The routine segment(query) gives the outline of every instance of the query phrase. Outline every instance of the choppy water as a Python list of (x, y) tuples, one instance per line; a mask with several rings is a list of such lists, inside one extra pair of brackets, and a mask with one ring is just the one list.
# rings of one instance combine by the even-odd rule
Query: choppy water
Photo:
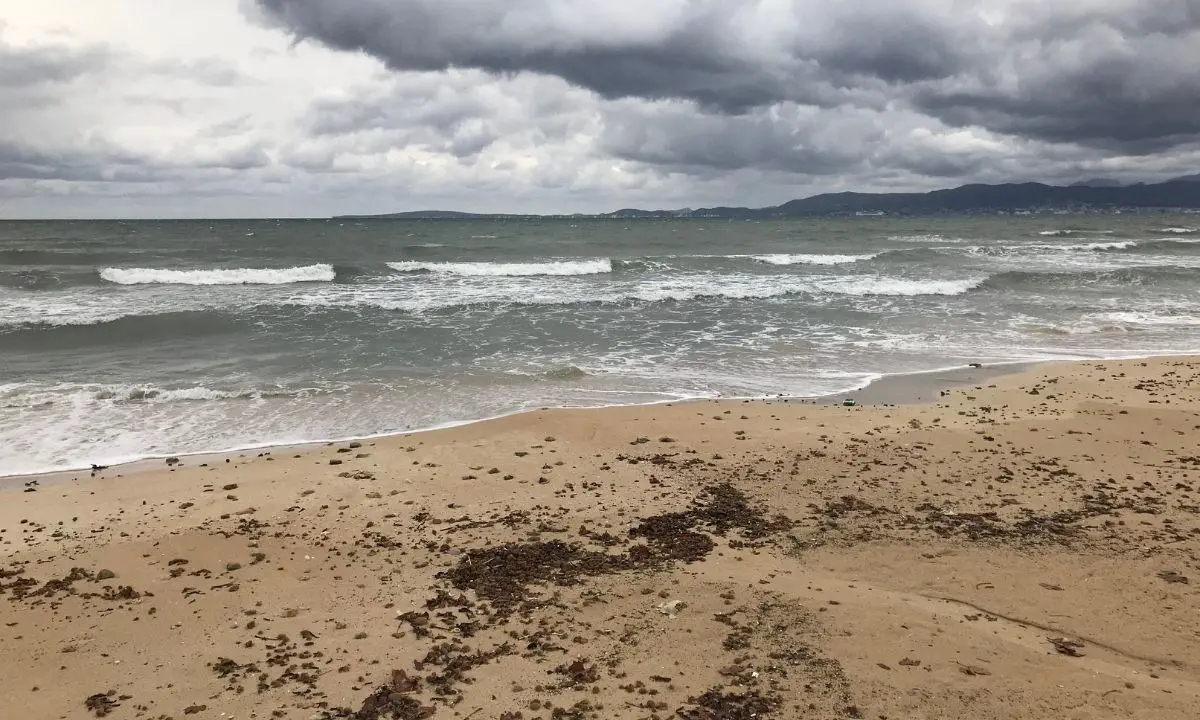
[(723, 395), (826, 394), (859, 386), (883, 374), (931, 369), (974, 361), (1200, 352), (1200, 216), (1046, 216), (901, 221), (887, 218), (769, 222), (681, 221), (510, 221), (504, 222), (296, 221), (0, 223), (0, 475), (142, 457), (417, 429), (541, 406), (589, 406)]

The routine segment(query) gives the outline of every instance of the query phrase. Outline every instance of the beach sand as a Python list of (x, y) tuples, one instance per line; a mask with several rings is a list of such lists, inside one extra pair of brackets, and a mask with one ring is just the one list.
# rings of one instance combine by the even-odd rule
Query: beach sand
[(1001, 376), (985, 369), (895, 378), (855, 394), (855, 408), (823, 401), (719, 401), (622, 408), (533, 412), (447, 430), (316, 447), (290, 448), (14, 480), (0, 494), (0, 714), (6, 718), (484, 718), (566, 720), (581, 718), (1195, 718), (1200, 686), (1200, 358), (1044, 364)]

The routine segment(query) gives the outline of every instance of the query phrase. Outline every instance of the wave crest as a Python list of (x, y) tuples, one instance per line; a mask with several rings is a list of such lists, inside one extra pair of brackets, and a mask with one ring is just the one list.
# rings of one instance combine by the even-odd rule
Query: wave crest
[(337, 273), (331, 264), (315, 264), (313, 265), (285, 268), (235, 268), (200, 270), (182, 270), (147, 268), (104, 268), (98, 273), (103, 280), (122, 285), (160, 284), (177, 285), (235, 285), (250, 284), (277, 285), (308, 282), (332, 282)]
[(1037, 235), (1048, 237), (1067, 237), (1079, 235), (1109, 235), (1114, 234), (1115, 230), (1094, 230), (1072, 229), (1058, 229), (1054, 230), (1046, 230), (1038, 232)]
[(1074, 244), (1059, 246), (1039, 246), (1053, 249), (1075, 250), (1088, 251), (1123, 250), (1138, 247), (1138, 242), (1131, 240), (1124, 241), (1101, 242)]
[(819, 254), (772, 254), (751, 256), (753, 260), (767, 264), (784, 266), (797, 264), (814, 265), (829, 265), (848, 264), (871, 259), (882, 253), (872, 253), (859, 255)]
[(610, 259), (568, 260), (521, 263), (471, 262), (428, 262), (414, 261), (388, 262), (387, 266), (400, 273), (425, 272), (480, 277), (568, 276), (602, 274), (610, 273), (614, 270)]
[(816, 284), (819, 289), (838, 294), (862, 296), (955, 296), (965, 294), (985, 283), (987, 278), (968, 278), (957, 280), (913, 280), (884, 277), (841, 277), (818, 281)]

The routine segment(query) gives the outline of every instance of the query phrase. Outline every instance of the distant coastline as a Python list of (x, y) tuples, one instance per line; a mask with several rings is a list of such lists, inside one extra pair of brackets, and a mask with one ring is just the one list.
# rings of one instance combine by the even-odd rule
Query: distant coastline
[(695, 209), (687, 208), (674, 210), (626, 208), (598, 214), (548, 215), (529, 213), (479, 213), (439, 210), (422, 210), (396, 213), (335, 216), (339, 220), (392, 219), (423, 220), (459, 220), (570, 217), (594, 219), (658, 219), (681, 218), (764, 219), (814, 216), (851, 216), (864, 217), (964, 214), (1131, 212), (1162, 212), (1200, 210), (1200, 175), (1190, 175), (1155, 184), (1119, 185), (1110, 180), (1098, 179), (1065, 186), (1030, 183), (992, 185), (974, 184), (922, 193), (827, 193), (790, 201), (776, 206), (757, 208), (721, 206)]

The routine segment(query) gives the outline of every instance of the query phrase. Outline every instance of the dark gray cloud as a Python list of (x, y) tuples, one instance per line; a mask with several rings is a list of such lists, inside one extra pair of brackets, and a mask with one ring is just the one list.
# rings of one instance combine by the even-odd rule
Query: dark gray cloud
[(203, 176), (206, 171), (226, 171), (239, 172), (267, 167), (271, 161), (261, 146), (242, 145), (195, 153), (189, 157), (176, 160), (135, 152), (103, 142), (92, 141), (68, 148), (51, 150), (18, 141), (0, 140), (0, 180), (56, 180), (68, 182), (143, 183), (176, 181)]
[[(563, 0), (477, 3), (464, 0), (417, 0), (389, 3), (370, 0), (330, 3), (319, 0), (255, 0), (265, 16), (302, 38), (312, 38), (335, 48), (370, 53), (397, 70), (437, 71), (452, 68), (473, 68), (501, 74), (527, 71), (557, 76), (608, 98), (682, 98), (732, 113), (784, 100), (823, 105), (837, 105), (860, 88), (841, 81), (839, 75), (870, 75), (877, 78), (940, 76), (937, 66), (950, 51), (948, 41), (917, 20), (902, 20), (907, 42), (889, 42), (869, 52), (852, 45), (825, 46), (820, 42), (791, 37), (784, 40), (796, 46), (780, 46), (777, 39), (756, 45), (754, 35), (771, 32), (772, 13), (759, 11), (756, 4), (703, 0), (672, 6), (620, 0), (598, 3)], [(806, 22), (803, 16), (789, 16), (787, 22)], [(832, 71), (822, 70), (821, 61), (828, 58)]]
[(924, 190), (970, 182), (1046, 181), (1067, 183), (1090, 176), (1152, 181), (1195, 172), (1200, 156), (1200, 0), (531, 0), (244, 0), (198, 4), (190, 13), (166, 16), (151, 11), (160, 0), (111, 0), (126, 8), (122, 22), (109, 25), (33, 3), (0, 31), (0, 214), (130, 213), (140, 206), (171, 214), (332, 214), (444, 207), (497, 210), (592, 211), (632, 204), (672, 207), (724, 204), (764, 205), (830, 190)]
[(751, 168), (816, 176), (853, 172), (861, 169), (872, 147), (882, 140), (884, 133), (879, 117), (869, 112), (848, 110), (823, 112), (813, 108), (787, 104), (768, 111), (749, 112), (734, 116), (695, 112), (681, 105), (640, 106), (612, 108), (605, 115), (604, 132), (600, 140), (600, 148), (615, 156), (672, 171), (695, 173), (720, 172)]
[[(253, 0), (264, 17), (294, 34), (335, 48), (366, 52), (401, 71), (473, 68), (500, 74), (524, 71), (556, 76), (607, 98), (676, 99), (695, 102), (708, 113), (743, 114), (782, 103), (832, 107), (909, 107), (952, 126), (975, 126), (999, 133), (1057, 143), (1078, 143), (1131, 153), (1155, 152), (1200, 134), (1200, 0), (1082, 0), (1070, 3), (1031, 3), (1018, 0), (946, 0), (740, 3), (712, 0), (662, 4), (616, 0), (600, 4), (575, 0), (411, 0), (400, 2), (377, 0)], [(714, 168), (751, 148), (734, 149), (710, 163)]]
[(154, 177), (147, 158), (109, 147), (82, 147), (64, 151), (51, 151), (12, 141), (0, 140), (0, 180), (61, 180), (71, 182), (119, 181), (124, 182), (151, 182)]
[(911, 97), (914, 106), (951, 124), (980, 126), (999, 132), (1060, 143), (1074, 143), (1133, 154), (1150, 153), (1191, 142), (1200, 132), (1200, 0), (1152, 0), (1136, 3), (1116, 1), (1069, 4), (1032, 13), (997, 38), (1001, 43), (981, 51), (980, 57), (994, 62), (977, 73), (960, 72), (952, 80), (916, 87)]

